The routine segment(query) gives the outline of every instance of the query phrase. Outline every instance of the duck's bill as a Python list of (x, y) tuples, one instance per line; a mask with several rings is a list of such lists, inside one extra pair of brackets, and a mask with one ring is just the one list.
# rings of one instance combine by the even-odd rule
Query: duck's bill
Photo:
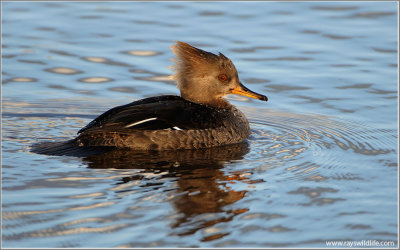
[(246, 87), (243, 84), (239, 83), (239, 86), (235, 88), (231, 91), (234, 94), (236, 94), (245, 96), (261, 100), (265, 101), (269, 101), (268, 100), (267, 96), (256, 93), (250, 90)]

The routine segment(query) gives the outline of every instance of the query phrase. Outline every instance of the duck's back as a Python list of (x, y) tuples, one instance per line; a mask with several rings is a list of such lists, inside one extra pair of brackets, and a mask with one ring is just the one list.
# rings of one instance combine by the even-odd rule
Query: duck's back
[(240, 142), (248, 138), (250, 131), (247, 120), (241, 111), (232, 106), (227, 109), (221, 108), (216, 108), (191, 102), (177, 96), (168, 95), (148, 98), (113, 108), (99, 116), (78, 132), (80, 133), (76, 140), (79, 146), (110, 146), (143, 150), (159, 150), (203, 148), (235, 143)]

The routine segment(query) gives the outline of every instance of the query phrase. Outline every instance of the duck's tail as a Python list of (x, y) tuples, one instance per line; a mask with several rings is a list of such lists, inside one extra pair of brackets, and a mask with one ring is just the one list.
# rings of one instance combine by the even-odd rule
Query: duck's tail
[(65, 156), (86, 157), (91, 155), (100, 154), (115, 149), (115, 147), (92, 147), (80, 146), (76, 139), (71, 140), (58, 142), (42, 142), (34, 144), (30, 147), (30, 152), (38, 154), (48, 155)]

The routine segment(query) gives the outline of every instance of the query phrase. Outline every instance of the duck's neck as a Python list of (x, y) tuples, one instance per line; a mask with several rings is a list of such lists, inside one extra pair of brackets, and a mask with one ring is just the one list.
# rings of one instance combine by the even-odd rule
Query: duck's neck
[(202, 100), (198, 98), (190, 96), (185, 96), (182, 92), (181, 95), (183, 99), (184, 97), (184, 99), (195, 103), (209, 106), (215, 108), (226, 109), (230, 109), (234, 106), (232, 104), (223, 98), (221, 97), (213, 99)]

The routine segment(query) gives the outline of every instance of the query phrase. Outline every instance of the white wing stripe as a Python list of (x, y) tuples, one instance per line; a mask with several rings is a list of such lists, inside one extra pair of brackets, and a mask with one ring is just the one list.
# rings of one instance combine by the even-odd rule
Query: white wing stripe
[(150, 121), (158, 119), (156, 118), (149, 118), (144, 120), (143, 120), (130, 124), (126, 125), (125, 128), (127, 128), (140, 124)]

